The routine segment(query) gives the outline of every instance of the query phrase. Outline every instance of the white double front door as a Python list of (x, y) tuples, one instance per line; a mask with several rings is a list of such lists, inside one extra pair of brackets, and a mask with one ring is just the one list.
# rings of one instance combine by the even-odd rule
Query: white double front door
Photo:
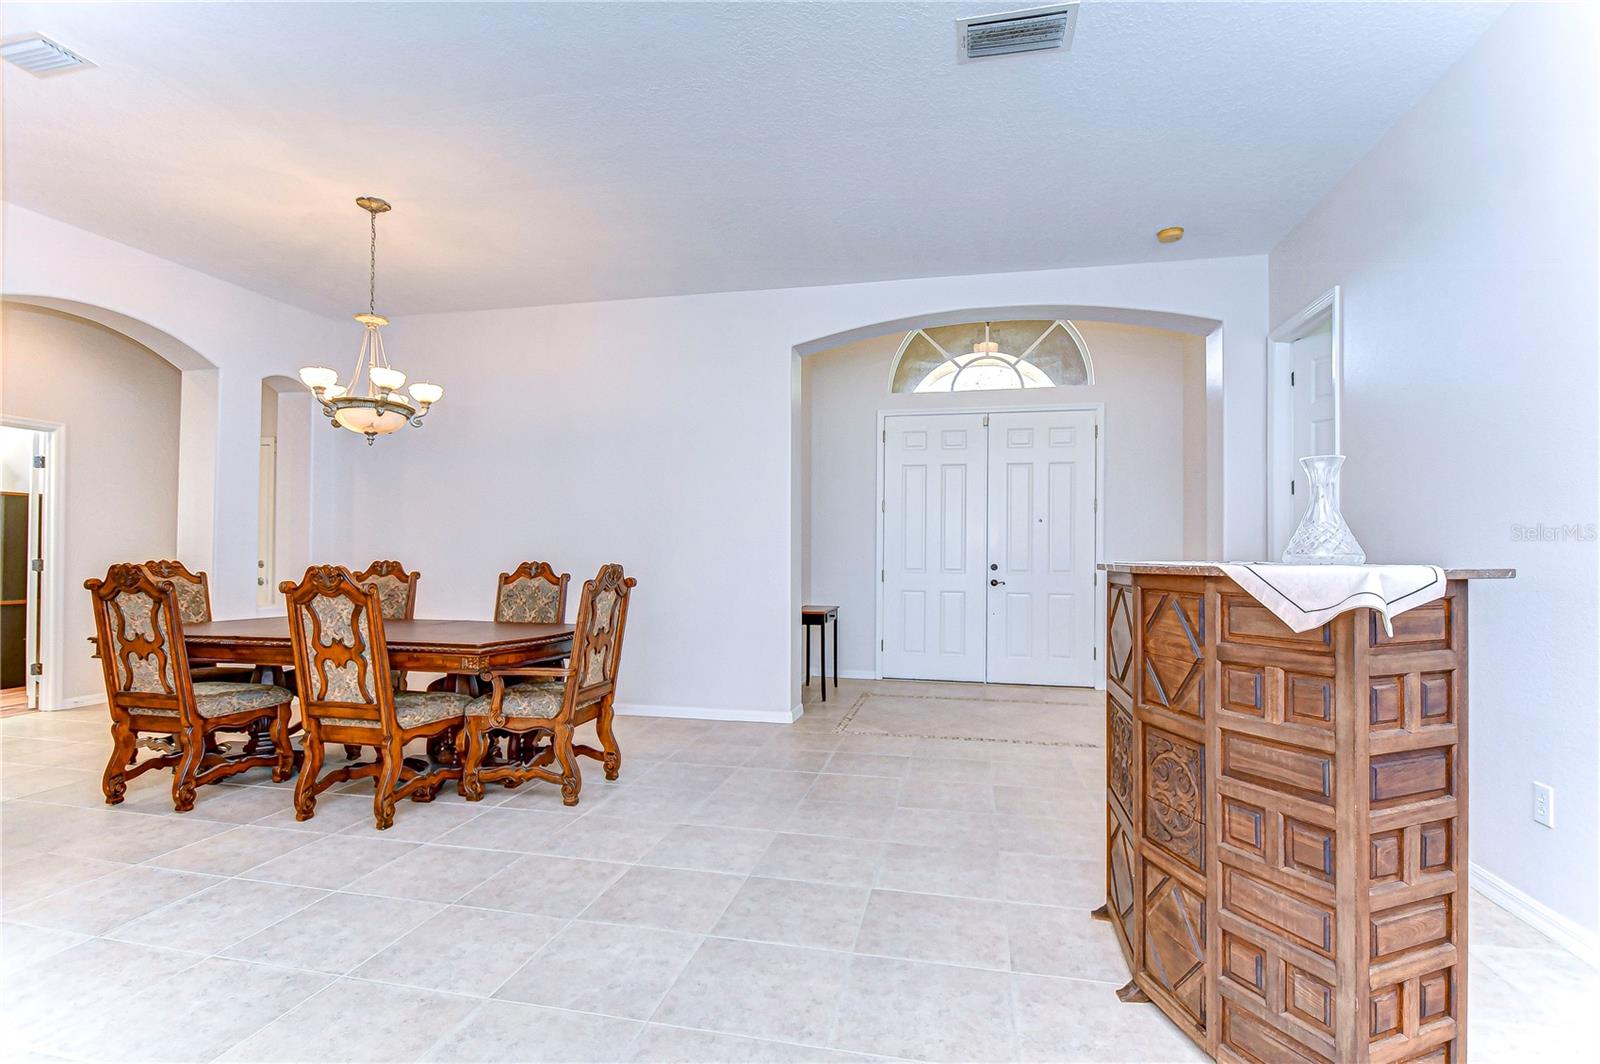
[(1084, 410), (1023, 410), (985, 414), (892, 415), (884, 417), (882, 670), (885, 677), (1085, 686), (1097, 682), (1095, 565), (1097, 413)]

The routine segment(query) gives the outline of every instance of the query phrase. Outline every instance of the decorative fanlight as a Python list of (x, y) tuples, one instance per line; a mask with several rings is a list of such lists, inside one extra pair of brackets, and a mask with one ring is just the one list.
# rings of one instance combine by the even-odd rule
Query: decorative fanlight
[(337, 371), (326, 367), (304, 367), (298, 375), (311, 390), (334, 425), (365, 436), (370, 446), (378, 435), (394, 433), (408, 424), (418, 428), (430, 409), (443, 395), (443, 387), (422, 381), (409, 385), (409, 396), (399, 391), (406, 383), (406, 374), (392, 368), (387, 359), (380, 331), (390, 320), (375, 311), (376, 216), (393, 208), (383, 198), (359, 197), (355, 204), (370, 213), (369, 276), (369, 311), (353, 316), (365, 328), (357, 361), (348, 384), (339, 384)]

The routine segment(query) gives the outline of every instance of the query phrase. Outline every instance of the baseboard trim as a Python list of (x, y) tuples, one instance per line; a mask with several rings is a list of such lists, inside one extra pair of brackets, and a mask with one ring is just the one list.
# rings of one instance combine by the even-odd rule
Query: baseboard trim
[(106, 702), (103, 694), (91, 694), (62, 699), (56, 706), (43, 710), (45, 711), (74, 709)]
[(617, 702), (614, 706), (616, 713), (625, 716), (649, 716), (685, 719), (790, 724), (800, 717), (798, 704), (789, 710), (759, 710), (753, 709), (657, 705)]
[(1474, 862), (1469, 862), (1469, 884), (1503, 908), (1591, 966), (1600, 969), (1600, 937)]
[[(838, 672), (838, 678), (858, 680), (875, 680), (879, 678), (873, 670), (845, 669)], [(819, 677), (821, 672), (812, 672), (812, 677)], [(830, 668), (828, 677), (834, 676)]]

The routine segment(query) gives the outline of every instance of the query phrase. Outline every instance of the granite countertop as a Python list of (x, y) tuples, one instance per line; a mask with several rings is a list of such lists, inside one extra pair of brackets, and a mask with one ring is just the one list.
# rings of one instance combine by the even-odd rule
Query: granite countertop
[[(1096, 567), (1102, 571), (1129, 574), (1187, 576), (1223, 576), (1223, 572), (1217, 563), (1202, 561), (1152, 561), (1148, 562), (1103, 562)], [(1517, 570), (1510, 568), (1445, 568), (1445, 577), (1450, 580), (1499, 579), (1513, 579)]]

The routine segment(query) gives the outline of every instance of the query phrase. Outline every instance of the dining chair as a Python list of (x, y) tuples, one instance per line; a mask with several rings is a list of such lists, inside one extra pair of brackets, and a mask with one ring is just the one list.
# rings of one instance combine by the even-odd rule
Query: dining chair
[(513, 572), (499, 574), (494, 611), (494, 621), (502, 623), (560, 623), (564, 617), (570, 574), (563, 573), (558, 576), (548, 563), (524, 561)]
[[(577, 805), (582, 782), (576, 759), (578, 754), (602, 761), (606, 779), (617, 779), (621, 759), (614, 733), (614, 695), (630, 592), (637, 582), (615, 564), (607, 564), (582, 588), (570, 655), (564, 667), (531, 667), (495, 670), (490, 674), (491, 690), (466, 706), (465, 745), (459, 791), (469, 802), (482, 799), (484, 782), (501, 781), (509, 787), (534, 778), (560, 785), (564, 805)], [(548, 734), (548, 742), (538, 747), (520, 743), (511, 743), (506, 764), (484, 766), (490, 731), (503, 730), (517, 735)], [(574, 729), (593, 720), (600, 748), (573, 744)], [(508, 685), (509, 678), (528, 681)], [(554, 761), (560, 771), (546, 768)]]
[[(204, 571), (192, 572), (180, 560), (147, 560), (142, 566), (156, 581), (167, 580), (172, 582), (176, 591), (180, 620), (184, 625), (207, 623), (213, 619), (209, 590), (208, 576)], [(219, 665), (213, 662), (196, 662), (191, 660), (191, 676), (198, 681), (255, 682), (253, 670), (248, 667)], [(293, 692), (292, 681), (286, 676), (282, 685)]]
[[(183, 637), (183, 616), (176, 581), (155, 579), (145, 567), (126, 563), (111, 566), (104, 580), (90, 579), (83, 585), (91, 592), (103, 673), (112, 725), (113, 749), (101, 782), (107, 805), (122, 803), (128, 781), (154, 768), (173, 766), (172, 800), (178, 813), (193, 810), (198, 787), (258, 767), (271, 766), (274, 781), (283, 782), (294, 772), (294, 751), (289, 741), (290, 691), (275, 685), (196, 680), (191, 672)], [(215, 732), (247, 732), (265, 719), (274, 739), (274, 752), (230, 757), (211, 740)], [(171, 736), (177, 749), (140, 762), (134, 761), (142, 732)]]
[(373, 562), (365, 569), (353, 574), (354, 581), (363, 586), (372, 585), (378, 589), (382, 615), (385, 620), (408, 620), (413, 618), (417, 586), (421, 572), (407, 572), (400, 562), (392, 560), (379, 560)]
[[(286, 598), (292, 647), (298, 674), (305, 756), (293, 799), (297, 821), (313, 818), (317, 793), (349, 779), (373, 777), (375, 825), (382, 831), (392, 825), (398, 800), (430, 801), (445, 781), (459, 778), (459, 769), (404, 758), (404, 748), (411, 740), (432, 738), (461, 725), (468, 696), (449, 692), (410, 692), (395, 690), (385, 637), (381, 590), (342, 566), (310, 566), (301, 582), (284, 581), (279, 588)], [(374, 747), (376, 756), (373, 762), (346, 765), (320, 777), (325, 742), (342, 743), (347, 748)]]

